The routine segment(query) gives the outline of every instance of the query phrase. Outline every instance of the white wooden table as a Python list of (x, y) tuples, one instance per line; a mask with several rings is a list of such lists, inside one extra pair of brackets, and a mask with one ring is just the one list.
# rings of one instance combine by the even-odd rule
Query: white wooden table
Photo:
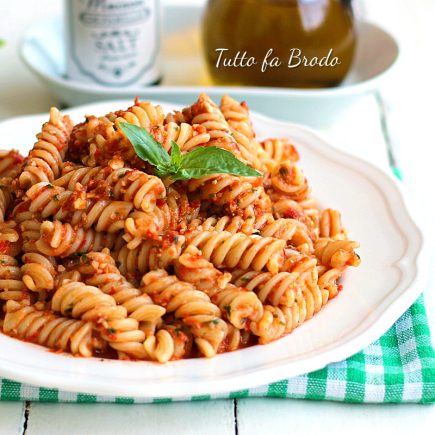
[[(435, 426), (435, 407), (416, 405), (352, 405), (332, 403), (274, 399), (246, 399), (206, 402), (145, 405), (6, 403), (0, 401), (0, 435), (96, 434), (196, 434), (245, 435), (271, 433), (302, 433), (306, 435), (332, 432), (341, 433), (352, 431), (353, 435), (370, 433), (376, 427), (376, 433), (408, 434), (416, 429), (423, 433), (429, 433)], [(381, 111), (380, 101), (371, 96), (363, 99), (335, 124), (325, 131), (335, 144), (374, 162), (388, 170), (387, 144), (393, 148), (404, 175), (406, 188), (414, 200), (421, 224), (435, 253), (433, 217), (435, 213), (433, 164), (435, 156), (435, 142), (433, 133), (435, 90), (433, 76), (435, 59), (431, 55), (435, 38), (433, 23), (435, 4), (434, 0), (357, 0), (356, 5), (357, 13), (385, 27), (396, 35), (401, 44), (402, 56), (397, 74), (383, 87), (380, 94), (384, 107)], [(18, 42), (27, 26), (35, 20), (54, 13), (60, 13), (62, 2), (46, 0), (35, 2), (16, 0), (12, 2), (0, 1), (0, 38), (7, 39), (7, 46), (0, 50), (0, 119), (23, 114), (45, 112), (52, 105), (57, 103), (21, 63), (17, 54)], [(435, 331), (435, 281), (433, 277), (425, 292), (432, 331)], [(203, 3), (204, 0), (189, 0), (193, 3)], [(180, 0), (165, 0), (173, 3)]]

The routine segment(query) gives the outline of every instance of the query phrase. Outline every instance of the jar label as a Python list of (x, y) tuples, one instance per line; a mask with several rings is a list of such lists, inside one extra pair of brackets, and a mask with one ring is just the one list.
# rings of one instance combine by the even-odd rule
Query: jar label
[(74, 76), (75, 71), (93, 81), (105, 86), (129, 86), (145, 78), (149, 83), (158, 79), (160, 73), (158, 69), (157, 62), (160, 46), (160, 19), (159, 0), (66, 0), (68, 11), (67, 15), (68, 25), (69, 51), (68, 62), (73, 64), (68, 67), (70, 75)]

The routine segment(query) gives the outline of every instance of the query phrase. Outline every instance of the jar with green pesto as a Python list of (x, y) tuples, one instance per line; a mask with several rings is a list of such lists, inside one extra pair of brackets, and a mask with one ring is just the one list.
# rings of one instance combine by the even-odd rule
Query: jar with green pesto
[(212, 78), (217, 85), (272, 86), (310, 88), (334, 87), (341, 83), (350, 69), (354, 55), (356, 38), (353, 15), (350, 0), (209, 0), (203, 22), (203, 38), (206, 61)]

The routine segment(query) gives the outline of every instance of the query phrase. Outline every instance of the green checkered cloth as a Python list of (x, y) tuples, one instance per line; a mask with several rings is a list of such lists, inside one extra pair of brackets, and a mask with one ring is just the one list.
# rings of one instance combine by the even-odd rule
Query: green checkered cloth
[(422, 295), (417, 300), (383, 336), (365, 349), (344, 361), (331, 364), (323, 369), (304, 375), (295, 377), (260, 387), (216, 395), (197, 396), (178, 399), (135, 399), (127, 397), (113, 397), (65, 392), (58, 390), (22, 384), (11, 380), (0, 379), (0, 400), (23, 401), (93, 403), (159, 403), (180, 400), (189, 401), (259, 397), (291, 398), (317, 400), (327, 400), (356, 403), (435, 403), (435, 352), (432, 344)]

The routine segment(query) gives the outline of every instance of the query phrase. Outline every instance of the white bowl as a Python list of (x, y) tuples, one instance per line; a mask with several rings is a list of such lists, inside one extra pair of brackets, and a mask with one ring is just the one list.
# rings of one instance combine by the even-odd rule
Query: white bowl
[[(422, 253), (423, 243), (422, 234), (412, 220), (397, 182), (390, 176), (371, 164), (332, 147), (313, 131), (301, 126), (277, 121), (253, 113), (252, 118), (259, 137), (289, 137), (296, 145), (301, 155), (303, 168), (313, 189), (313, 194), (323, 204), (340, 210), (351, 237), (360, 242), (361, 266), (345, 272), (344, 290), (312, 319), (299, 327), (294, 333), (265, 346), (256, 346), (206, 359), (192, 359), (171, 362), (165, 365), (148, 362), (135, 362), (79, 358), (51, 352), (39, 346), (13, 339), (0, 333), (0, 376), (64, 390), (100, 394), (130, 396), (143, 399), (155, 397), (189, 397), (193, 395), (216, 394), (257, 386), (322, 368), (328, 363), (342, 360), (357, 352), (381, 336), (414, 301), (421, 292), (427, 277), (426, 261)], [(44, 114), (11, 119), (0, 123), (0, 147), (15, 147), (26, 153), (34, 140), (34, 134), (49, 115)], [(129, 102), (106, 102), (68, 110), (75, 122), (80, 122), (86, 114), (101, 114), (127, 106)], [(168, 111), (176, 107), (164, 104), (164, 109)]]
[[(369, 23), (360, 22), (357, 26), (358, 30), (358, 43), (356, 57), (348, 77), (340, 86), (324, 89), (316, 89), (207, 87), (207, 91), (213, 98), (229, 92), (233, 97), (245, 99), (252, 109), (264, 112), (276, 118), (318, 126), (328, 125), (344, 110), (361, 96), (378, 88), (380, 84), (390, 73), (399, 56), (399, 48), (393, 37), (377, 26)], [(20, 51), (23, 61), (29, 68), (61, 102), (69, 106), (104, 100), (138, 97), (148, 99), (157, 99), (179, 103), (194, 100), (200, 91), (204, 91), (204, 66), (200, 59), (201, 53), (189, 53), (184, 58), (182, 54), (175, 59), (171, 58), (169, 53), (164, 55), (168, 73), (161, 86), (129, 88), (107, 88), (100, 85), (73, 81), (66, 78), (65, 73), (63, 21), (60, 17), (51, 17), (35, 24), (29, 28), (23, 40)], [(164, 28), (164, 34), (173, 41), (177, 40), (176, 34), (183, 38), (183, 32), (188, 32), (200, 18), (200, 8), (175, 6), (166, 10)], [(183, 77), (175, 82), (188, 86), (171, 86), (175, 81), (174, 67)]]

